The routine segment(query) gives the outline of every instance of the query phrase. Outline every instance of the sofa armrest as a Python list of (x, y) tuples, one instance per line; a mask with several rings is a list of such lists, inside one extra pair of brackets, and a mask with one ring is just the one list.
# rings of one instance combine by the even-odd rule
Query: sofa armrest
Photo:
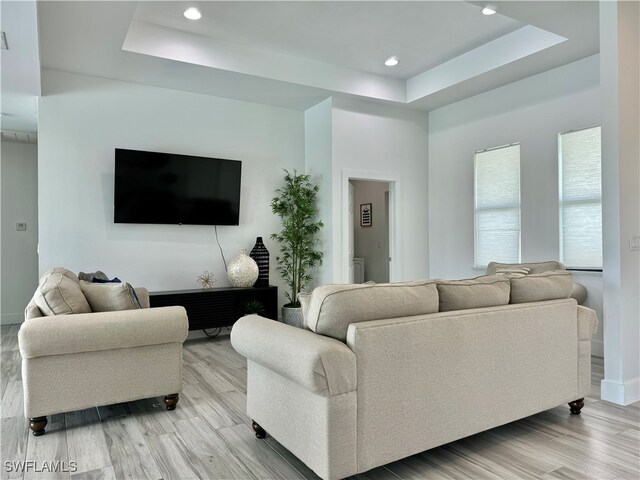
[(596, 333), (598, 324), (597, 316), (595, 311), (589, 308), (578, 305), (577, 310), (578, 336), (578, 340), (591, 340), (591, 337)]
[(255, 315), (250, 315), (240, 319), (234, 324), (231, 334), (231, 342), (236, 351), (247, 358), (297, 383), (311, 391), (332, 396), (339, 395), (356, 390), (356, 357), (349, 347), (340, 341)]
[(186, 339), (188, 332), (188, 322), (185, 308), (177, 306), (82, 314), (48, 316), (31, 319), (22, 324), (18, 336), (21, 356), (25, 359), (47, 356), (116, 349), (171, 343), (181, 343)]

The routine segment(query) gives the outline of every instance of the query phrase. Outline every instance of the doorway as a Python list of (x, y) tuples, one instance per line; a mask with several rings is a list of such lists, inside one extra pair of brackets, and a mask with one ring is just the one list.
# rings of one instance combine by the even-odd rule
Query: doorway
[[(402, 231), (402, 225), (398, 199), (402, 192), (402, 182), (400, 176), (394, 173), (344, 169), (342, 173), (341, 232), (340, 231), (341, 245), (340, 251), (335, 260), (338, 274), (335, 281), (339, 283), (354, 283), (354, 262), (354, 258), (364, 258), (364, 266), (363, 279), (377, 280), (395, 282), (402, 280), (402, 271), (403, 257), (402, 253), (398, 248), (398, 232)], [(362, 220), (361, 213), (365, 214), (364, 225), (368, 224), (366, 208), (371, 202), (371, 226), (361, 228), (371, 229), (375, 226), (381, 226), (382, 235), (378, 240), (374, 240), (372, 244), (377, 251), (374, 257), (378, 260), (373, 260), (379, 267), (374, 267), (373, 273), (367, 265), (367, 257), (357, 257), (356, 253), (363, 255), (363, 252), (356, 252), (356, 244), (355, 233)], [(355, 189), (359, 181), (368, 184), (384, 184), (382, 189), (383, 195), (382, 200), (370, 201), (365, 196), (356, 198)], [(379, 249), (377, 241), (381, 241)]]
[(350, 278), (351, 283), (362, 283), (370, 281), (378, 283), (389, 283), (389, 182), (351, 179), (350, 184), (350, 189), (353, 193), (353, 202), (350, 202), (352, 210), (353, 221), (351, 237), (354, 245), (350, 248), (353, 252), (353, 278)]

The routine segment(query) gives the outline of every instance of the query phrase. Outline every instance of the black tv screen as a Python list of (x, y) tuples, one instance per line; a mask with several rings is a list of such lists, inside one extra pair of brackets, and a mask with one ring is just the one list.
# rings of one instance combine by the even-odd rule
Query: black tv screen
[(238, 225), (239, 219), (241, 177), (241, 161), (115, 148), (114, 216), (115, 223), (158, 224), (225, 225)]

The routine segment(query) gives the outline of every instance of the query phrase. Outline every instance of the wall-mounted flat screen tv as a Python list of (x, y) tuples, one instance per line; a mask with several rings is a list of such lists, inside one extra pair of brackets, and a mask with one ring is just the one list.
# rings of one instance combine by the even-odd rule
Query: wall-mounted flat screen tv
[(115, 148), (114, 216), (115, 223), (154, 224), (231, 225), (238, 225), (239, 221), (241, 177), (241, 161)]

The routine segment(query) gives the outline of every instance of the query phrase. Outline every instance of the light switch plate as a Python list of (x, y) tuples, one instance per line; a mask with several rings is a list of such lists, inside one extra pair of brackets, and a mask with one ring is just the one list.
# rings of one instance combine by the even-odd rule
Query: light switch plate
[(20, 222), (16, 223), (16, 230), (19, 231), (26, 231), (27, 229), (27, 224), (23, 222)]
[(640, 235), (632, 235), (630, 238), (630, 251), (640, 251)]

